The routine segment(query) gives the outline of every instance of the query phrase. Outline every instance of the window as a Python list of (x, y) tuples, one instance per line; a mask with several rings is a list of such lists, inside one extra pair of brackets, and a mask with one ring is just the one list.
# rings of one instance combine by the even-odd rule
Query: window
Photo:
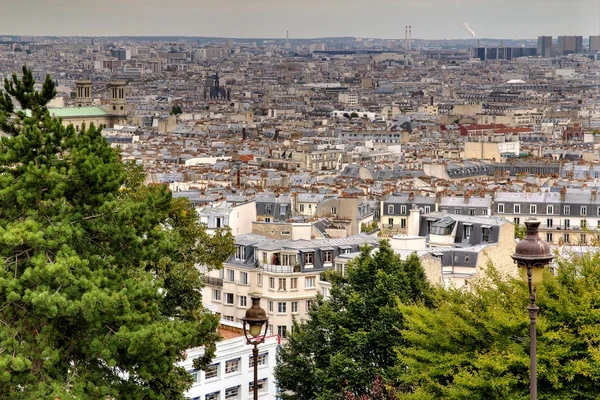
[(206, 400), (219, 400), (220, 395), (220, 391), (216, 391), (218, 392), (209, 393), (211, 394), (206, 394), (205, 399)]
[(227, 321), (233, 322), (234, 321), (234, 317), (233, 316), (229, 316), (226, 315), (222, 316), (222, 318), (223, 319)]
[(307, 265), (312, 265), (314, 261), (314, 253), (310, 252), (308, 253), (304, 253), (304, 264)]
[(309, 311), (312, 306), (312, 300), (306, 300), (306, 311)]
[(247, 307), (247, 297), (245, 296), (239, 296), (239, 306), (242, 307)]
[(232, 387), (225, 390), (225, 400), (234, 400), (239, 399), (240, 393), (240, 386), (238, 385), (239, 386)]
[(217, 217), (216, 220), (216, 226), (217, 228), (221, 228), (222, 227), (222, 223), (221, 220), (223, 220), (219, 217)]
[(515, 214), (519, 214), (521, 211), (521, 209), (520, 204), (515, 204), (514, 207), (514, 212)]
[(504, 204), (498, 204), (498, 213), (504, 213)]
[(475, 216), (476, 214), (476, 210), (474, 209), (469, 209), (469, 215), (471, 216)]
[(300, 212), (304, 212), (304, 204), (300, 204), (299, 206), (299, 210)]
[(587, 227), (587, 221), (585, 220), (581, 220), (581, 229), (586, 229)]
[(600, 207), (598, 207), (597, 210), (597, 215), (600, 215)]
[(298, 278), (291, 278), (290, 281), (290, 288), (293, 290), (297, 289)]
[(315, 277), (306, 277), (305, 280), (305, 288), (314, 288), (315, 286)]
[(269, 279), (269, 288), (271, 289), (275, 289), (275, 278), (271, 277)]
[(472, 227), (471, 225), (463, 225), (463, 235), (464, 239), (469, 239), (471, 235)]
[(580, 234), (580, 244), (581, 244), (585, 245), (587, 241), (586, 238), (586, 234)]
[(269, 223), (271, 222), (271, 218), (266, 218), (265, 217), (264, 222)]
[(407, 224), (407, 220), (406, 218), (402, 218), (400, 221), (401, 223), (400, 225), (401, 229), (406, 229)]
[(570, 229), (570, 221), (569, 219), (565, 219), (564, 222), (564, 229)]
[(283, 291), (287, 290), (286, 289), (286, 278), (278, 278), (278, 290)]
[(553, 226), (553, 220), (554, 219), (550, 218), (546, 220), (546, 224), (547, 228), (552, 228)]
[(569, 243), (570, 238), (569, 233), (565, 233), (563, 237), (564, 241), (563, 239), (564, 243)]
[(388, 210), (387, 208), (388, 214), (394, 214), (394, 206), (392, 205), (388, 205)]
[[(258, 366), (267, 365), (268, 357), (268, 352), (258, 354), (257, 363)], [(251, 354), (249, 358), (249, 363), (250, 369), (253, 369), (254, 362), (254, 358)], [(269, 327), (271, 327), (270, 329), (272, 330), (272, 326)]]
[(234, 282), (235, 280), (235, 270), (228, 269), (227, 272), (227, 280), (231, 282)]
[(430, 213), (431, 211), (431, 207), (429, 206), (425, 206), (424, 209), (424, 213)]
[(273, 303), (272, 301), (268, 301), (268, 310), (269, 312), (273, 312)]
[(263, 283), (262, 280), (263, 277), (261, 273), (257, 274), (257, 284), (258, 286), (262, 286)]
[(298, 302), (296, 301), (292, 302), (291, 303), (291, 312), (293, 313), (297, 313), (298, 311)]
[(547, 208), (547, 214), (552, 215), (554, 212), (553, 205), (548, 205)]
[(482, 228), (482, 239), (484, 243), (489, 243), (491, 238), (491, 228)]
[(402, 215), (406, 215), (407, 211), (406, 213), (406, 207), (405, 205), (401, 205), (400, 208), (400, 214)]
[(213, 300), (217, 301), (221, 301), (221, 290), (219, 290), (213, 289)]
[(581, 206), (580, 211), (580, 215), (582, 216), (586, 216), (587, 214), (587, 206)]
[(296, 262), (296, 256), (294, 255), (286, 254), (282, 254), (281, 257), (282, 261), (281, 264), (284, 265), (289, 266), (293, 266)]
[(336, 207), (332, 207), (331, 210), (331, 214), (335, 215), (337, 214), (337, 210)]
[(188, 371), (192, 377), (193, 382), (199, 382), (200, 378), (200, 376), (199, 371), (195, 370), (190, 370), (192, 371)]
[[(263, 392), (263, 393), (267, 391), (267, 378), (263, 378), (265, 379), (258, 380), (257, 383), (258, 392)], [(249, 383), (249, 392), (252, 393), (253, 393), (254, 389), (254, 383), (253, 381)]]
[(236, 250), (235, 259), (240, 260), (245, 260), (245, 246), (236, 246)]
[(271, 214), (272, 212), (272, 206), (270, 205), (266, 205), (265, 208), (265, 214)]
[(489, 210), (485, 209), (483, 210), (482, 211), (482, 215), (486, 216), (488, 215), (488, 211)]
[(245, 272), (240, 272), (240, 283), (246, 285), (248, 284), (248, 274)]
[(225, 293), (225, 304), (232, 305), (234, 304), (234, 294), (232, 293)]
[(546, 236), (546, 240), (548, 243), (552, 243), (553, 241), (553, 234), (551, 233), (547, 233)]
[(332, 263), (333, 257), (333, 251), (329, 250), (325, 250), (327, 251), (323, 251), (323, 262), (326, 263)]
[(210, 379), (218, 377), (218, 375), (220, 363), (216, 363), (207, 367), (207, 369), (205, 371), (205, 379)]
[(537, 205), (530, 205), (530, 213), (532, 214), (536, 214), (537, 212)]
[(278, 302), (278, 313), (287, 313), (287, 303), (285, 302)]
[(520, 219), (519, 217), (515, 217), (514, 219), (513, 217), (513, 221), (515, 225), (520, 225)]
[(278, 334), (281, 338), (285, 338), (287, 333), (287, 326), (278, 326)]
[(393, 218), (389, 218), (388, 221), (388, 227), (391, 228), (392, 228), (394, 224), (394, 220)]
[(225, 373), (227, 374), (239, 371), (240, 369), (241, 360), (240, 358), (236, 358), (236, 359), (226, 361), (225, 366)]
[(570, 215), (570, 206), (564, 206), (563, 212), (564, 210), (564, 215)]

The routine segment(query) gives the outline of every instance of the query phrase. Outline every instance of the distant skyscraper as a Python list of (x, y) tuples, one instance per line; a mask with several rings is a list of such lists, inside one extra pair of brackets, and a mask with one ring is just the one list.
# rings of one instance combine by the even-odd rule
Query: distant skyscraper
[(596, 35), (598, 36), (590, 36), (589, 39), (589, 51), (595, 53), (599, 52), (600, 50), (600, 35)]
[(537, 52), (538, 56), (540, 56), (544, 58), (548, 58), (552, 57), (553, 53), (552, 55), (553, 40), (552, 36), (539, 36), (538, 39), (538, 43)]
[(558, 36), (558, 51), (560, 55), (565, 55), (577, 53), (581, 53), (583, 50), (583, 36)]

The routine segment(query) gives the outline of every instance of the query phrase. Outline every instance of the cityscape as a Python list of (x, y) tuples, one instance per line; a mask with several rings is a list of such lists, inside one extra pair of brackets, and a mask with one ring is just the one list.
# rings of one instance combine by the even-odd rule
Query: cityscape
[(276, 37), (242, 37), (147, 34), (87, 35), (32, 35), (0, 33), (0, 221), (0, 366), (0, 399), (386, 400), (405, 399), (538, 399), (593, 399), (600, 393), (598, 346), (600, 276), (600, 34), (575, 27), (561, 34), (540, 28), (536, 38), (478, 37), (482, 22), (472, 23), (454, 23), (448, 38), (431, 39), (424, 25), (397, 22), (395, 38), (304, 35), (283, 31)]

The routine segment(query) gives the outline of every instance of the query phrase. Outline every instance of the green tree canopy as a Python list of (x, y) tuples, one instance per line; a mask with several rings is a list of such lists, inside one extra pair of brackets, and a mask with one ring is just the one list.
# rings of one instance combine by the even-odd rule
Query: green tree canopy
[[(529, 317), (526, 309), (529, 295), (525, 284), (517, 279), (506, 281), (491, 267), (486, 278), (474, 284), (471, 292), (456, 290), (440, 291), (439, 307), (432, 309), (407, 305), (400, 308), (406, 319), (404, 334), (406, 345), (397, 347), (403, 367), (398, 369), (398, 380), (407, 394), (406, 399), (457, 399), (482, 400), (499, 399), (514, 400), (529, 398)], [(537, 303), (540, 308), (537, 327), (538, 399), (597, 399), (600, 392), (600, 357), (598, 349), (600, 338), (600, 254), (595, 252), (581, 256), (576, 256), (570, 261), (560, 260), (557, 276), (546, 272), (542, 285), (538, 288)]]
[(173, 106), (171, 111), (170, 114), (173, 115), (179, 115), (183, 113), (181, 106), (177, 105), (175, 106)]
[(407, 303), (430, 304), (430, 288), (417, 256), (413, 255), (403, 262), (394, 252), (387, 240), (381, 240), (378, 251), (372, 255), (369, 246), (364, 247), (360, 254), (349, 266), (346, 278), (334, 273), (329, 276), (331, 283), (331, 297), (326, 300), (319, 297), (313, 308), (307, 321), (303, 323), (296, 321), (288, 342), (281, 347), (275, 372), (285, 399), (307, 400), (322, 399), (340, 399), (349, 393), (356, 398), (372, 392), (377, 376), (385, 381), (397, 361), (394, 348), (404, 343), (398, 328), (403, 326), (403, 315), (397, 304), (398, 300)]
[[(24, 67), (23, 76), (5, 80), (5, 90), (0, 97), (0, 129), (6, 133), (0, 140), (0, 399), (180, 399), (191, 383), (191, 375), (175, 365), (186, 348), (206, 345), (207, 356), (195, 363), (199, 367), (208, 362), (215, 349), (217, 318), (204, 311), (201, 300), (201, 277), (196, 268), (197, 263), (217, 268), (233, 251), (233, 239), (227, 230), (210, 237), (198, 223), (194, 208), (184, 200), (174, 200), (164, 186), (145, 187), (142, 169), (132, 164), (125, 166), (93, 125), (76, 132), (72, 125), (64, 127), (61, 121), (50, 116), (46, 106), (56, 93), (53, 81), (47, 76), (41, 91), (35, 91), (32, 72)], [(13, 103), (13, 98), (21, 106), (19, 111)]]

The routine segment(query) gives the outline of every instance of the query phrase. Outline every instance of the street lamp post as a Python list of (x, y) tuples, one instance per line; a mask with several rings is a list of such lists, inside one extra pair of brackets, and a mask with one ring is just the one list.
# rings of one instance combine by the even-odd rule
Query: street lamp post
[(253, 345), (254, 382), (253, 387), (253, 399), (258, 400), (258, 345), (264, 342), (267, 331), (266, 327), (263, 333), (263, 325), (267, 326), (268, 319), (266, 315), (266, 311), (260, 307), (260, 297), (256, 296), (251, 296), (252, 302), (252, 306), (247, 310), (244, 318), (242, 318), (244, 334), (247, 340), (247, 344)]
[(527, 230), (526, 237), (520, 241), (516, 246), (515, 252), (511, 257), (520, 269), (523, 280), (528, 284), (530, 299), (530, 304), (528, 308), (530, 319), (530, 400), (537, 400), (536, 354), (536, 325), (538, 308), (536, 304), (536, 288), (542, 282), (544, 268), (552, 261), (554, 257), (551, 252), (549, 244), (540, 238), (539, 233), (539, 229), (540, 221), (532, 220), (525, 222)]

